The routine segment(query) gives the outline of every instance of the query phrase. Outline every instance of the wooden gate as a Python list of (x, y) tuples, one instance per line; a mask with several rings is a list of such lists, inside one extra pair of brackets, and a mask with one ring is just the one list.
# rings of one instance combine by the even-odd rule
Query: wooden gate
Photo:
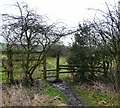
[[(59, 81), (60, 80), (59, 76), (60, 74), (71, 73), (76, 73), (78, 69), (78, 65), (71, 64), (69, 65), (60, 65), (60, 52), (58, 52), (56, 59), (56, 68), (54, 69), (47, 69), (46, 66), (46, 55), (45, 55), (43, 63), (43, 71), (44, 79), (47, 80), (45, 79), (50, 80), (48, 79)], [(54, 75), (49, 74), (51, 73), (54, 72)], [(63, 71), (66, 70), (68, 71)]]

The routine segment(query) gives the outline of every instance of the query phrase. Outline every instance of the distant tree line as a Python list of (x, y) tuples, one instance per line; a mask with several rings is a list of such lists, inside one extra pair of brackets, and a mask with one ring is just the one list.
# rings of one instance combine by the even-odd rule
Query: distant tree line
[(66, 46), (62, 44), (57, 43), (59, 44), (55, 43), (57, 44), (53, 44), (47, 53), (47, 56), (52, 57), (56, 57), (58, 53), (58, 50), (60, 50), (60, 56), (65, 57), (67, 57), (69, 53), (69, 48), (71, 47), (67, 46)]

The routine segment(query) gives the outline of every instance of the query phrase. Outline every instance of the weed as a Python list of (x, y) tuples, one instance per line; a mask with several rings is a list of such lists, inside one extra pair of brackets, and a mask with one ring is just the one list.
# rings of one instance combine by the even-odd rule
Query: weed
[(13, 86), (13, 84), (10, 88), (8, 87), (3, 85), (2, 96), (2, 106), (58, 106), (63, 104), (65, 105), (64, 99), (64, 95), (60, 92), (51, 87), (44, 81), (40, 80), (36, 80), (35, 82), (34, 80), (34, 86), (32, 87), (25, 87), (21, 85), (21, 84), (17, 86)]

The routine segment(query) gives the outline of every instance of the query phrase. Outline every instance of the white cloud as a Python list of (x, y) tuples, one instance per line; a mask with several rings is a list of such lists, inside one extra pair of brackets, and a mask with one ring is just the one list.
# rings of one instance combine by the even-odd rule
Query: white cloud
[(113, 4), (115, 0), (108, 0), (110, 1), (104, 0), (0, 0), (0, 13), (4, 12), (8, 11), (6, 12), (10, 11), (10, 13), (14, 13), (16, 12), (15, 9), (13, 9), (7, 5), (5, 7), (5, 4), (13, 4), (17, 1), (21, 2), (25, 2), (29, 4), (30, 6), (31, 7), (36, 9), (39, 13), (43, 15), (47, 15), (50, 19), (52, 21), (60, 20), (63, 21), (70, 26), (74, 26), (80, 21), (86, 18), (87, 18), (91, 17), (88, 15), (94, 16), (94, 13), (90, 14), (92, 13), (87, 10), (87, 8), (104, 9), (105, 7), (105, 2), (109, 2), (109, 3)]
[(8, 12), (12, 13), (16, 13), (16, 10), (7, 4), (14, 4), (16, 1), (21, 2), (25, 2), (31, 7), (38, 11), (39, 14), (48, 16), (48, 17), (50, 20), (50, 22), (54, 22), (58, 20), (59, 20), (66, 23), (69, 27), (73, 27), (78, 25), (78, 23), (84, 19), (90, 19), (90, 17), (94, 18), (95, 11), (88, 11), (88, 8), (100, 9), (104, 10), (106, 6), (105, 7), (105, 2), (109, 3), (114, 5), (115, 1), (118, 1), (116, 0), (0, 0), (0, 13)]

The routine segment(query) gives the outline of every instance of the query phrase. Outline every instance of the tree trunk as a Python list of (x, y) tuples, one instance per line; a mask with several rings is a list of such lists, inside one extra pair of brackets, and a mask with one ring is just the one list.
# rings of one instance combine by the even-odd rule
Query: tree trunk
[(46, 51), (44, 51), (44, 55), (42, 56), (44, 56), (43, 61), (43, 74), (45, 81), (47, 77), (46, 74), (47, 74), (46, 71)]
[(90, 71), (91, 73), (90, 77), (93, 81), (95, 78), (94, 67), (95, 67), (93, 63), (92, 63), (90, 67), (91, 67)]
[(7, 71), (8, 75), (8, 79), (9, 83), (13, 83), (12, 84), (14, 83), (13, 72), (13, 56), (12, 58), (13, 54), (12, 56), (12, 51), (9, 47), (8, 45), (7, 54), (7, 59), (8, 57), (7, 64), (8, 65), (7, 68), (8, 73)]

